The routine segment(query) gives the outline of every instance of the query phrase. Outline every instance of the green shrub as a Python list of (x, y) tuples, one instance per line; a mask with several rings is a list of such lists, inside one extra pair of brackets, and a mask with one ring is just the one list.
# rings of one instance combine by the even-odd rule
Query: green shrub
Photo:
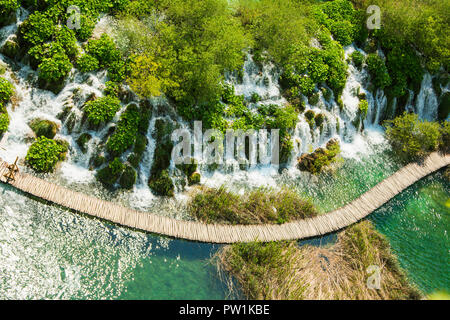
[(392, 81), (385, 64), (382, 58), (377, 54), (369, 54), (366, 61), (367, 63), (368, 69), (372, 77), (373, 84), (378, 88), (383, 89), (391, 84)]
[(96, 176), (98, 180), (102, 183), (107, 187), (113, 187), (114, 185), (121, 176), (123, 172), (125, 169), (125, 165), (121, 162), (119, 158), (115, 158), (114, 160), (109, 163), (109, 165), (102, 169), (98, 171)]
[(82, 152), (85, 153), (87, 152), (87, 146), (88, 142), (92, 139), (92, 136), (88, 133), (84, 133), (79, 136), (79, 137), (76, 141)]
[(85, 104), (84, 111), (86, 112), (88, 119), (90, 123), (96, 126), (100, 125), (101, 123), (105, 123), (113, 119), (115, 115), (120, 108), (120, 100), (117, 98), (109, 96), (105, 96), (94, 100), (90, 101)]
[(124, 171), (119, 181), (121, 188), (128, 189), (132, 189), (137, 179), (137, 174), (135, 170), (131, 167), (130, 166), (126, 166)]
[(16, 9), (20, 6), (17, 0), (0, 0), (0, 27), (8, 24), (13, 22), (14, 20), (11, 18), (15, 18), (15, 13)]
[(57, 132), (58, 128), (57, 124), (49, 120), (39, 119), (35, 119), (31, 121), (29, 125), (30, 127), (36, 135), (38, 137), (44, 136), (45, 137), (49, 139), (53, 139), (55, 136)]
[(64, 25), (59, 25), (56, 29), (54, 37), (56, 42), (60, 44), (69, 58), (74, 59), (76, 58), (79, 52), (77, 41), (75, 34), (75, 32)]
[(95, 21), (90, 17), (86, 15), (82, 14), (81, 13), (80, 22), (80, 28), (76, 30), (76, 35), (78, 39), (82, 42), (87, 41), (91, 36), (95, 27)]
[(47, 14), (39, 11), (35, 11), (24, 21), (20, 27), (20, 34), (27, 44), (31, 46), (39, 45), (43, 44), (51, 39), (55, 31), (55, 24)]
[(317, 105), (320, 99), (320, 96), (318, 92), (317, 92), (313, 94), (309, 97), (309, 101), (310, 105), (315, 106)]
[(6, 132), (9, 126), (10, 121), (9, 117), (7, 113), (0, 113), (0, 135)]
[(56, 83), (63, 81), (65, 77), (69, 74), (73, 66), (61, 45), (55, 42), (50, 44), (46, 44), (42, 47), (43, 51), (41, 53), (40, 62), (38, 66), (39, 70), (39, 79), (46, 81), (51, 84)]
[(323, 123), (324, 123), (325, 117), (322, 113), (315, 115), (314, 121), (317, 127), (322, 127)]
[(351, 55), (351, 57), (352, 61), (356, 68), (357, 67), (360, 71), (365, 61), (365, 57), (362, 53), (358, 51), (354, 51)]
[(436, 122), (421, 121), (417, 115), (412, 113), (409, 114), (405, 112), (403, 115), (391, 120), (385, 122), (386, 130), (386, 137), (391, 144), (395, 152), (401, 157), (406, 160), (412, 160), (425, 155), (438, 149), (442, 136), (441, 129), (438, 123)]
[(8, 102), (9, 102), (11, 98), (14, 93), (14, 88), (12, 84), (7, 80), (5, 78), (1, 78), (0, 76), (0, 105), (2, 106)]
[(153, 193), (157, 194), (156, 195), (172, 197), (174, 196), (174, 185), (172, 179), (171, 179), (167, 170), (163, 170), (157, 174), (152, 176), (149, 181), (149, 186)]
[(86, 51), (91, 55), (96, 58), (99, 62), (99, 67), (107, 69), (119, 60), (121, 57), (120, 53), (117, 48), (113, 40), (106, 34), (102, 34), (99, 39), (93, 39), (89, 40), (86, 46)]
[(94, 57), (88, 54), (83, 54), (77, 61), (77, 67), (80, 71), (85, 73), (94, 71), (98, 69), (99, 68), (99, 64), (98, 60)]
[(41, 136), (31, 145), (25, 158), (28, 165), (37, 172), (49, 172), (53, 171), (57, 163), (65, 159), (66, 153), (68, 150), (67, 144), (57, 141), (49, 139), (43, 136)]
[(125, 112), (122, 114), (115, 131), (113, 135), (109, 138), (106, 145), (108, 151), (112, 154), (117, 156), (121, 154), (135, 143), (138, 131), (138, 127), (140, 119), (139, 111), (136, 105), (132, 104), (133, 105), (128, 106)]
[(331, 25), (330, 29), (333, 34), (334, 38), (342, 45), (345, 46), (349, 45), (353, 42), (354, 36), (354, 27), (352, 23), (344, 20), (345, 21), (334, 21)]
[(365, 119), (367, 115), (368, 111), (369, 104), (368, 104), (367, 100), (361, 100), (359, 104), (359, 111), (363, 119)]
[(340, 145), (338, 140), (332, 139), (327, 143), (326, 148), (319, 148), (311, 154), (305, 154), (301, 156), (298, 160), (298, 166), (299, 170), (303, 171), (307, 171), (313, 174), (317, 174), (321, 172), (326, 167), (337, 160), (337, 156), (339, 155), (340, 151)]
[(200, 173), (196, 172), (193, 172), (188, 178), (188, 184), (191, 186), (196, 184), (200, 184), (201, 178), (201, 177)]

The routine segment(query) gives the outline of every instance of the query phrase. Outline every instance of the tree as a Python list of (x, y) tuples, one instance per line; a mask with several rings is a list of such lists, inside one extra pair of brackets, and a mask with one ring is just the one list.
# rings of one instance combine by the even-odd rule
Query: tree
[(393, 150), (406, 160), (411, 160), (437, 150), (439, 146), (442, 137), (440, 125), (436, 122), (421, 121), (417, 114), (405, 112), (403, 115), (391, 120), (385, 122), (386, 130), (386, 136), (393, 148)]

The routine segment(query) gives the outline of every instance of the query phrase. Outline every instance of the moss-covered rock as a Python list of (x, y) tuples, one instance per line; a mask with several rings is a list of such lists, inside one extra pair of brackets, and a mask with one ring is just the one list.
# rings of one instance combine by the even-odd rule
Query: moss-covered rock
[(127, 165), (119, 181), (121, 188), (128, 189), (132, 189), (137, 179), (137, 174), (135, 169), (130, 166)]
[(121, 162), (119, 158), (115, 158), (112, 162), (109, 163), (109, 165), (102, 169), (98, 171), (96, 177), (101, 183), (110, 188), (114, 186), (117, 181), (118, 181), (122, 174), (125, 169), (125, 165)]
[(92, 136), (88, 133), (84, 133), (79, 136), (79, 137), (76, 141), (82, 152), (85, 153), (87, 152), (87, 145), (90, 140), (91, 140)]
[(317, 92), (313, 94), (309, 97), (309, 101), (310, 105), (315, 106), (318, 104), (320, 97), (319, 93)]
[(196, 172), (193, 172), (188, 178), (188, 183), (191, 187), (191, 185), (200, 184), (201, 178), (201, 177), (200, 173)]
[(105, 156), (101, 154), (97, 154), (92, 160), (92, 164), (97, 168), (101, 166), (106, 163), (106, 158)]
[(307, 171), (313, 174), (317, 174), (321, 172), (323, 168), (335, 161), (337, 156), (340, 152), (340, 145), (338, 140), (332, 139), (327, 143), (326, 148), (319, 148), (311, 154), (305, 154), (301, 156), (298, 160), (298, 166), (299, 170), (303, 171)]
[(172, 197), (174, 196), (174, 185), (172, 179), (171, 179), (167, 170), (163, 170), (158, 173), (159, 174), (152, 175), (152, 176), (149, 181), (149, 186), (153, 193), (157, 194), (156, 195)]
[(57, 124), (49, 120), (43, 119), (35, 119), (31, 121), (29, 125), (30, 127), (36, 135), (38, 137), (39, 137), (43, 136), (49, 139), (53, 139), (58, 131), (59, 128)]
[(0, 53), (10, 58), (15, 58), (19, 55), (20, 49), (18, 42), (16, 37), (10, 37), (12, 38), (8, 39), (0, 49)]

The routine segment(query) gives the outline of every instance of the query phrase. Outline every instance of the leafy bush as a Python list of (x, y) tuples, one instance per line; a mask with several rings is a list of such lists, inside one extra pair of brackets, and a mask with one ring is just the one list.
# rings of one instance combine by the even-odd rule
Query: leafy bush
[(340, 152), (340, 145), (338, 140), (332, 139), (327, 143), (326, 148), (319, 148), (311, 154), (305, 154), (301, 156), (298, 160), (298, 166), (299, 170), (303, 171), (307, 171), (313, 174), (317, 174), (321, 172), (326, 167), (337, 160), (337, 157)]
[(125, 112), (121, 116), (120, 120), (113, 135), (109, 138), (106, 145), (108, 151), (112, 154), (117, 156), (121, 154), (135, 143), (138, 131), (138, 127), (140, 119), (140, 114), (138, 109), (136, 105), (132, 104), (133, 105), (128, 106)]
[(391, 144), (395, 152), (401, 157), (406, 160), (411, 160), (425, 155), (438, 149), (442, 136), (441, 129), (438, 123), (436, 122), (421, 121), (417, 115), (413, 113), (405, 113), (403, 115), (391, 120), (385, 122), (386, 130), (386, 137)]
[(87, 102), (85, 105), (84, 110), (86, 112), (89, 122), (95, 126), (102, 124), (100, 123), (105, 123), (113, 119), (115, 115), (120, 108), (120, 101), (118, 98), (110, 96), (105, 96), (95, 100)]
[(392, 81), (385, 64), (382, 58), (377, 54), (368, 54), (367, 61), (368, 69), (372, 77), (372, 81), (377, 88), (383, 89), (391, 84)]
[(122, 175), (119, 181), (120, 186), (125, 189), (132, 189), (135, 183), (136, 183), (137, 175), (136, 171), (131, 167), (130, 166), (126, 166)]
[(105, 185), (105, 186), (110, 188), (114, 186), (114, 185), (121, 176), (123, 172), (125, 169), (125, 165), (121, 162), (119, 158), (115, 158), (114, 160), (109, 163), (106, 167), (102, 169), (97, 172), (96, 178)]
[(364, 63), (365, 59), (364, 55), (360, 52), (358, 51), (354, 51), (351, 55), (351, 57), (352, 61), (356, 68), (357, 67), (360, 71)]
[(368, 107), (369, 107), (367, 100), (361, 100), (359, 104), (359, 111), (363, 119), (365, 119), (367, 115), (368, 111)]
[(15, 17), (15, 11), (19, 6), (19, 4), (17, 0), (0, 0), (0, 26), (7, 25), (5, 24), (11, 23), (11, 17)]
[(99, 66), (106, 69), (113, 65), (113, 64), (119, 60), (121, 56), (113, 40), (106, 34), (102, 34), (99, 39), (93, 39), (89, 40), (86, 46), (86, 52), (87, 52), (94, 57), (99, 61)]
[(61, 45), (55, 42), (53, 43), (44, 45), (40, 64), (38, 65), (39, 71), (39, 78), (50, 83), (54, 83), (61, 82), (68, 75), (71, 70), (73, 66)]
[(7, 113), (0, 113), (0, 135), (6, 132), (8, 128), (10, 121), (9, 117)]
[(86, 15), (82, 14), (81, 13), (80, 20), (80, 28), (75, 31), (76, 33), (77, 38), (82, 42), (87, 41), (91, 36), (95, 27), (95, 20), (90, 17)]
[(174, 185), (172, 179), (171, 179), (167, 170), (162, 170), (159, 174), (152, 176), (149, 181), (149, 186), (153, 193), (157, 194), (156, 195), (172, 197), (174, 196)]
[(20, 29), (20, 34), (25, 41), (26, 41), (28, 45), (33, 46), (43, 44), (51, 39), (55, 31), (55, 24), (52, 20), (47, 14), (39, 11), (35, 11), (21, 24)]
[(61, 45), (61, 46), (64, 50), (67, 56), (71, 58), (71, 59), (75, 59), (78, 54), (79, 50), (78, 48), (77, 41), (74, 31), (70, 29), (66, 26), (65, 25), (61, 25), (56, 28), (56, 29), (54, 37), (56, 42)]
[(59, 141), (52, 140), (45, 137), (41, 136), (31, 145), (29, 149), (25, 159), (28, 165), (37, 172), (49, 172), (53, 171), (57, 163), (65, 159), (66, 152), (68, 151), (67, 145)]
[(94, 57), (88, 54), (83, 54), (77, 61), (77, 66), (80, 71), (85, 73), (97, 70), (99, 67), (99, 61)]
[(0, 106), (2, 106), (6, 103), (10, 101), (11, 98), (14, 93), (14, 88), (12, 84), (6, 79), (4, 78), (0, 78)]

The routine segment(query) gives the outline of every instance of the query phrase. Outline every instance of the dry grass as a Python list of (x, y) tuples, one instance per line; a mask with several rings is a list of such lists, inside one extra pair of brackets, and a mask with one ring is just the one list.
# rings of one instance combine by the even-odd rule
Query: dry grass
[[(217, 255), (216, 262), (237, 280), (246, 296), (250, 299), (256, 299), (335, 300), (380, 300), (403, 299), (417, 299), (422, 298), (420, 292), (409, 284), (404, 274), (399, 267), (396, 257), (391, 254), (388, 242), (375, 230), (370, 222), (364, 221), (347, 229), (338, 235), (338, 242), (329, 248), (323, 248), (308, 246), (298, 247), (295, 242), (264, 244), (241, 244), (224, 247)], [(380, 266), (381, 272), (381, 286), (379, 290), (369, 289), (366, 283), (369, 275), (366, 271), (370, 265)], [(272, 246), (276, 249), (266, 250), (266, 246)], [(265, 259), (260, 259), (261, 254)]]

